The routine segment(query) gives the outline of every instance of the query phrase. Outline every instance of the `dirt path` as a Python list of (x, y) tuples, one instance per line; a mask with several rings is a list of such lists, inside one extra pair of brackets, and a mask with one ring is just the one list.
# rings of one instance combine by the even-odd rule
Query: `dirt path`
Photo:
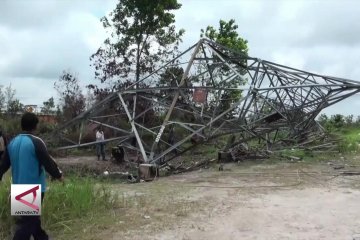
[[(193, 213), (175, 223), (167, 229), (152, 229), (149, 225), (146, 230), (132, 235), (129, 239), (189, 240), (235, 240), (272, 239), (276, 240), (285, 239), (332, 239), (337, 240), (360, 239), (360, 192), (358, 188), (359, 176), (333, 178), (336, 172), (319, 175), (313, 171), (329, 170), (329, 167), (312, 167), (305, 170), (313, 174), (300, 173), (292, 167), (277, 167), (268, 169), (248, 169), (244, 171), (263, 173), (253, 175), (242, 172), (222, 173), (213, 175), (209, 173), (192, 173), (181, 176), (172, 177), (166, 180), (184, 186), (193, 187), (190, 198), (201, 203), (206, 203), (206, 207), (198, 209), (193, 209)], [(112, 239), (119, 239), (120, 235), (115, 235)]]
[[(259, 164), (225, 166), (228, 171), (220, 172), (215, 169), (203, 170), (159, 179), (153, 182), (133, 185), (115, 185), (114, 191), (121, 191), (121, 194), (143, 196), (138, 200), (141, 207), (132, 211), (125, 210), (127, 217), (123, 218), (111, 230), (102, 232), (92, 239), (159, 240), (274, 240), (290, 239), (313, 240), (323, 239), (330, 240), (360, 240), (360, 176), (338, 176), (339, 172), (348, 169), (335, 170), (332, 166), (325, 163), (317, 164), (288, 164), (281, 163), (273, 165)], [(110, 167), (109, 163), (97, 162), (92, 159), (80, 159), (73, 160), (70, 165), (85, 161), (93, 161), (94, 168), (102, 170)]]
[[(209, 212), (209, 217), (201, 217), (189, 219), (183, 224), (173, 229), (149, 237), (149, 239), (162, 239), (166, 240), (175, 239), (213, 240), (222, 239), (234, 240), (241, 239), (277, 239), (332, 239), (337, 240), (344, 239), (353, 239), (360, 230), (360, 209), (359, 205), (360, 191), (349, 189), (329, 189), (309, 188), (300, 190), (288, 190), (272, 192), (262, 195), (249, 197), (245, 196), (238, 196), (232, 197), (232, 203), (223, 205), (218, 209), (213, 210)], [(218, 198), (219, 204), (224, 199)], [(229, 203), (229, 199), (225, 200)]]

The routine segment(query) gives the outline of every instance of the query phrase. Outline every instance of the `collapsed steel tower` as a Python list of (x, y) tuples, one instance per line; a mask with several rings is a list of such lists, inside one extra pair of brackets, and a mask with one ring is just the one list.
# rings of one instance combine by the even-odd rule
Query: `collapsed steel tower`
[[(207, 39), (201, 39), (199, 42), (146, 77), (118, 92), (113, 93), (55, 131), (58, 149), (64, 149), (91, 145), (96, 142), (83, 142), (84, 129), (90, 122), (113, 130), (112, 137), (105, 141), (114, 141), (125, 149), (139, 152), (145, 162), (161, 165), (200, 144), (228, 135), (233, 136), (233, 145), (255, 139), (263, 141), (269, 149), (276, 146), (280, 142), (289, 141), (294, 144), (307, 140), (308, 135), (318, 131), (320, 127), (315, 120), (316, 116), (325, 108), (355, 94), (360, 91), (360, 82), (320, 75), (296, 69), (260, 59), (247, 56), (240, 52), (236, 52)], [(74, 126), (81, 126), (76, 140), (69, 137), (74, 131)]]

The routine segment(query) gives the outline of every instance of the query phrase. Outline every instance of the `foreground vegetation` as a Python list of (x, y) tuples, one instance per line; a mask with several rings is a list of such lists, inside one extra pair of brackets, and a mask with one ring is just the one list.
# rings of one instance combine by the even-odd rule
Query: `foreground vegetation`
[[(118, 199), (116, 194), (112, 194), (107, 184), (103, 183), (98, 183), (94, 180), (86, 178), (74, 178), (67, 179), (65, 183), (51, 182), (49, 191), (46, 194), (44, 203), (42, 209), (42, 222), (44, 227), (52, 234), (66, 236), (73, 238), (78, 233), (84, 233), (84, 226), (90, 226), (95, 225), (100, 226), (109, 223), (109, 210), (118, 208)], [(10, 180), (9, 178), (0, 185), (0, 239), (6, 239), (11, 232), (11, 226), (13, 223), (13, 219), (10, 215), (9, 193), (10, 191)]]
[[(64, 184), (57, 182), (51, 182), (49, 191), (46, 194), (42, 210), (42, 220), (43, 226), (54, 239), (62, 240), (75, 239), (105, 239), (105, 235), (115, 231), (127, 232), (129, 230), (135, 230), (153, 221), (163, 223), (156, 226), (159, 229), (173, 223), (180, 218), (185, 217), (197, 207), (195, 202), (188, 199), (187, 189), (175, 188), (171, 185), (158, 182), (153, 182), (150, 189), (148, 183), (132, 185), (106, 180), (75, 177), (68, 177)], [(0, 239), (7, 239), (11, 233), (13, 219), (10, 215), (10, 206), (8, 199), (10, 188), (10, 180), (8, 177), (0, 186)], [(160, 221), (166, 216), (166, 222)]]

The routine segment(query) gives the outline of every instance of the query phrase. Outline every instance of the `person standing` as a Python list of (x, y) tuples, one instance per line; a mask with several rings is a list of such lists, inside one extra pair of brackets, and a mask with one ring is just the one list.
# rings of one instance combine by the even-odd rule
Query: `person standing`
[(98, 127), (96, 133), (96, 151), (98, 159), (99, 162), (100, 158), (100, 154), (102, 156), (102, 160), (105, 161), (106, 161), (105, 154), (105, 144), (104, 139), (105, 141), (104, 133), (101, 127)]
[[(12, 177), (12, 184), (41, 184), (41, 198), (43, 201), (46, 189), (46, 178), (45, 171), (49, 173), (53, 178), (62, 181), (64, 180), (63, 175), (53, 158), (49, 154), (45, 144), (42, 139), (34, 135), (39, 120), (35, 114), (27, 112), (21, 117), (21, 127), (24, 132), (18, 135), (10, 141), (5, 150), (5, 152), (0, 160), (0, 182), (5, 172), (11, 167)], [(41, 224), (40, 216), (21, 216), (16, 219), (16, 228), (13, 240), (29, 240), (32, 235), (35, 240), (48, 240), (49, 238), (46, 232), (42, 229)]]
[(0, 160), (1, 158), (1, 157), (3, 154), (5, 150), (5, 139), (3, 135), (1, 129), (0, 132)]

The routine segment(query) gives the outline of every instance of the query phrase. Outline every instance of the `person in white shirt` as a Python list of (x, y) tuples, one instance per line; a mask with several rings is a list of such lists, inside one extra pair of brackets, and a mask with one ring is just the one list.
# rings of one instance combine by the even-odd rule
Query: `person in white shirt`
[(96, 133), (96, 151), (98, 159), (99, 162), (100, 158), (100, 154), (102, 156), (102, 160), (105, 161), (106, 161), (105, 154), (105, 144), (104, 140), (105, 140), (104, 136), (104, 132), (103, 132), (101, 127), (98, 127)]

